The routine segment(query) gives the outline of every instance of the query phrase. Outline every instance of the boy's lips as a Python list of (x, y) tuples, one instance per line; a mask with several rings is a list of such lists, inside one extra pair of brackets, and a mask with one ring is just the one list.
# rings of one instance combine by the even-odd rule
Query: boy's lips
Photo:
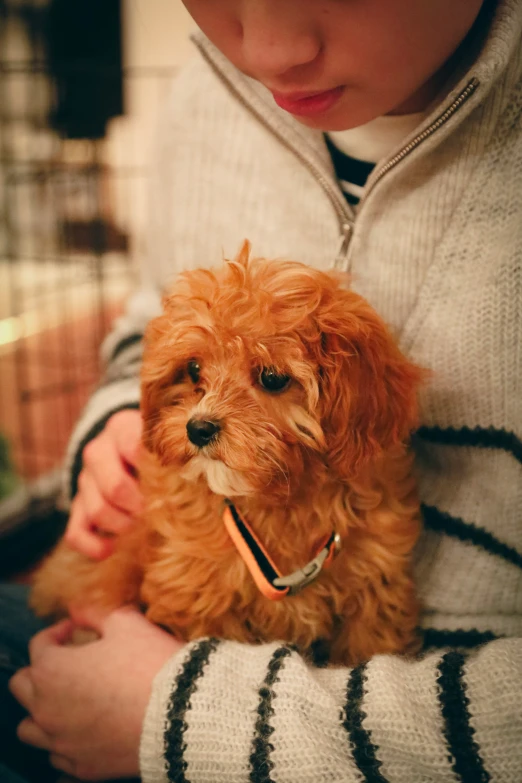
[(279, 107), (292, 114), (299, 116), (310, 116), (316, 114), (320, 114), (330, 109), (339, 99), (345, 90), (345, 86), (340, 86), (326, 91), (305, 93), (306, 92), (282, 93), (275, 91), (271, 91), (274, 99)]

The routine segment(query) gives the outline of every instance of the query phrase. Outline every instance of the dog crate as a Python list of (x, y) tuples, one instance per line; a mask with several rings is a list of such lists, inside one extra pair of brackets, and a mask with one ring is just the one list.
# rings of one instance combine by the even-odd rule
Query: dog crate
[[(134, 279), (134, 271), (144, 250), (149, 152), (160, 105), (175, 72), (172, 68), (123, 68), (117, 25), (122, 21), (119, 0), (85, 0), (38, 1), (0, 0), (0, 575), (45, 546), (64, 522), (56, 511), (64, 453), (72, 428), (100, 376), (99, 347), (114, 318), (120, 313)], [(54, 23), (55, 42), (49, 43), (52, 14), (59, 6), (66, 17), (75, 6), (84, 26), (87, 12), (109, 13), (114, 38), (105, 42), (107, 53), (100, 59), (94, 50), (74, 59), (81, 46)], [(93, 119), (92, 106), (103, 105), (98, 117)], [(101, 84), (110, 87), (101, 95)]]

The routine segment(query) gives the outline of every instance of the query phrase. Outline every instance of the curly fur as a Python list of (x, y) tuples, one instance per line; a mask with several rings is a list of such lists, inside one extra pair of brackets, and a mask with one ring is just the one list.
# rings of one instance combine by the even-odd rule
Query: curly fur
[[(377, 653), (415, 650), (418, 606), (410, 573), (410, 556), (419, 532), (419, 509), (407, 439), (417, 420), (416, 392), (424, 374), (403, 356), (377, 313), (339, 278), (290, 261), (251, 259), (247, 242), (236, 259), (215, 270), (197, 270), (183, 274), (164, 300), (164, 313), (148, 325), (142, 373), (142, 409), (146, 450), (139, 472), (146, 510), (132, 532), (120, 538), (116, 552), (102, 563), (93, 563), (60, 543), (37, 577), (32, 602), (41, 615), (63, 611), (70, 602), (91, 602), (109, 609), (130, 601), (142, 605), (148, 617), (186, 640), (208, 635), (248, 642), (285, 640), (307, 650), (318, 640), (327, 640), (333, 663), (355, 664)], [(231, 496), (284, 574), (308, 562), (333, 528), (341, 535), (342, 549), (330, 568), (298, 594), (275, 603), (260, 594), (222, 524), (222, 496)], [(189, 441), (185, 424), (194, 415), (221, 421), (220, 436), (200, 450)], [(292, 378), (289, 387), (276, 395), (266, 391), (257, 382), (262, 367), (272, 367)], [(201, 364), (200, 379), (195, 383), (187, 371), (188, 362), (195, 359)]]

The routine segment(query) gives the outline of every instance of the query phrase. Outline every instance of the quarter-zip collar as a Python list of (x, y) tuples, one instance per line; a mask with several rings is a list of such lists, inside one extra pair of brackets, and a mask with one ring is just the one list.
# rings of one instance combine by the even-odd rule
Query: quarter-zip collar
[(269, 91), (259, 83), (238, 71), (224, 56), (202, 33), (198, 32), (193, 36), (193, 40), (203, 56), (222, 81), (246, 109), (252, 112), (263, 125), (278, 137), (282, 144), (293, 152), (313, 174), (328, 196), (337, 215), (341, 226), (345, 223), (352, 223), (354, 219), (354, 211), (346, 201), (336, 182), (333, 166), (321, 132), (303, 126), (275, 104)]
[[(368, 180), (365, 194), (359, 206), (360, 211), (381, 180), (402, 164), (414, 153), (418, 155), (429, 151), (439, 144), (461, 124), (495, 88), (495, 117), (500, 115), (509, 98), (510, 91), (522, 76), (522, 5), (519, 0), (487, 0), (482, 13), (487, 14), (495, 5), (488, 35), (478, 45), (467, 68), (444, 99), (436, 101), (423, 122), (403, 143), (375, 168)], [(201, 32), (193, 34), (193, 40), (203, 56), (221, 80), (245, 107), (290, 150), (295, 154), (314, 176), (329, 199), (339, 221), (340, 239), (336, 265), (343, 267), (353, 231), (355, 214), (339, 187), (322, 132), (307, 128), (277, 106), (268, 90), (261, 84), (239, 72)], [(494, 128), (494, 117), (488, 120)]]
[[(499, 113), (507, 100), (509, 91), (522, 76), (522, 5), (519, 0), (486, 0), (486, 6), (496, 5), (489, 33), (479, 48), (466, 71), (442, 101), (437, 100), (423, 122), (412, 136), (408, 137), (401, 148), (393, 151), (373, 175), (372, 179), (377, 179), (383, 167), (415, 139), (422, 136), (414, 146), (419, 146), (423, 140), (431, 136), (425, 132), (436, 122), (437, 136), (444, 137), (447, 123), (452, 120), (446, 131), (450, 132), (496, 87), (500, 92)], [(290, 148), (299, 152), (311, 169), (317, 168), (322, 175), (326, 174), (330, 180), (333, 176), (333, 169), (321, 132), (307, 128), (277, 106), (268, 90), (259, 83), (238, 71), (210, 41), (200, 32), (193, 34), (193, 40), (204, 57), (236, 96), (248, 108)], [(353, 211), (343, 203), (344, 199), (340, 191), (336, 188), (334, 193), (330, 194), (341, 215), (354, 219)]]

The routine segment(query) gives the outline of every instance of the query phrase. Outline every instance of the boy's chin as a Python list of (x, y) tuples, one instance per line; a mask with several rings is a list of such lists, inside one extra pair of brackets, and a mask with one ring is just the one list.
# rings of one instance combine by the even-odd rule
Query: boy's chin
[(357, 114), (345, 108), (343, 111), (340, 107), (316, 116), (302, 116), (292, 115), (295, 120), (306, 127), (323, 132), (331, 132), (348, 130), (366, 124), (380, 115), (376, 113), (367, 112), (363, 114), (359, 112)]

